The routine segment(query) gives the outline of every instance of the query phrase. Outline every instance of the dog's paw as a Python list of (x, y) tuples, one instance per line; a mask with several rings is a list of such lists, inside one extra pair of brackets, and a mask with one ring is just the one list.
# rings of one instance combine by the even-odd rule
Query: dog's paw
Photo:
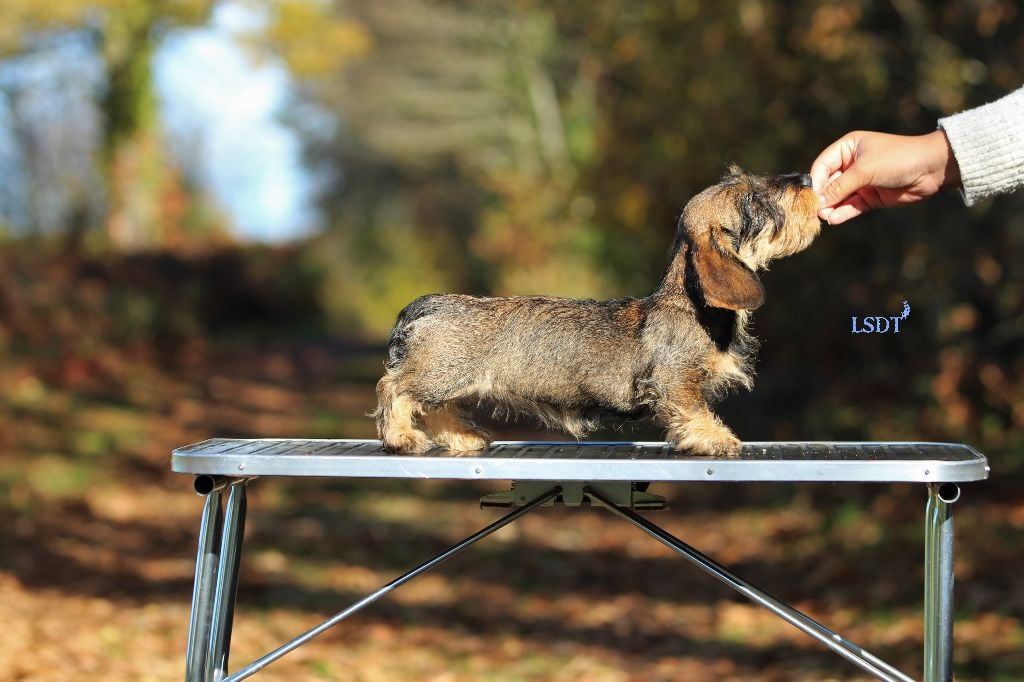
[(393, 435), (383, 441), (384, 449), (389, 452), (396, 454), (411, 455), (417, 455), (422, 454), (429, 450), (433, 444), (425, 434), (419, 431), (413, 430)]
[(706, 441), (707, 451), (699, 453), (710, 456), (734, 458), (740, 455), (742, 448), (742, 442), (735, 435), (728, 431), (719, 438)]
[(670, 429), (669, 440), (675, 449), (698, 456), (736, 457), (740, 454), (742, 447), (742, 442), (726, 427), (714, 417), (699, 417), (688, 421), (679, 429)]
[(704, 438), (697, 440), (691, 438), (672, 442), (673, 447), (678, 450), (695, 456), (716, 457), (726, 457), (731, 458), (738, 457), (742, 449), (742, 442), (730, 433), (726, 436), (711, 438)]

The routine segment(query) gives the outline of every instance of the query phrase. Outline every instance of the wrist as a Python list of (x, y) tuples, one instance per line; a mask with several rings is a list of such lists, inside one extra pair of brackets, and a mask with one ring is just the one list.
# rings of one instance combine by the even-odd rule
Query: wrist
[(961, 186), (960, 170), (951, 146), (944, 131), (940, 129), (922, 136), (927, 142), (930, 151), (929, 156), (932, 160), (930, 172), (938, 187), (943, 189)]

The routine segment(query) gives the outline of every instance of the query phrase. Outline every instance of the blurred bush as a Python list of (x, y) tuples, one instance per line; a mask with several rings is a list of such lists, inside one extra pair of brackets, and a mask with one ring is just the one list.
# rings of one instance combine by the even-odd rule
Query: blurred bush
[(0, 250), (0, 269), (5, 275), (0, 292), (0, 362), (30, 364), (44, 378), (58, 384), (74, 383), (78, 375), (104, 376), (125, 352), (173, 370), (183, 352), (193, 352), (209, 343), (253, 345), (269, 341), (322, 336), (324, 315), (319, 302), (322, 274), (295, 248), (265, 247), (225, 248), (192, 255), (167, 251), (122, 253), (112, 251), (92, 256), (69, 255), (38, 240)]

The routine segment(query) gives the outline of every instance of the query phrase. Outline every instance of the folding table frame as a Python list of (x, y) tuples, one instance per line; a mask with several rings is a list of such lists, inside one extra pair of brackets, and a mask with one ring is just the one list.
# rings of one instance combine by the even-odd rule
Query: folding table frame
[[(953, 633), (953, 505), (960, 497), (959, 484), (988, 478), (986, 458), (965, 444), (907, 442), (745, 442), (741, 456), (729, 459), (687, 457), (662, 443), (497, 442), (475, 456), (456, 456), (437, 448), (418, 458), (384, 453), (376, 440), (212, 439), (173, 451), (172, 469), (195, 475), (195, 490), (206, 498), (200, 528), (185, 673), (187, 682), (235, 682), (248, 677), (408, 581), (544, 504), (600, 505), (666, 545), (690, 562), (813, 638), (843, 658), (881, 680), (907, 682), (911, 677), (740, 577), (639, 514), (635, 510), (662, 508), (665, 500), (646, 491), (647, 482), (738, 482), (923, 483), (927, 486), (924, 571), (924, 681), (951, 681)], [(228, 660), (246, 511), (246, 485), (257, 476), (490, 480), (513, 481), (511, 490), (482, 497), (480, 505), (512, 508), (503, 517), (397, 578), (370, 595), (234, 673), (228, 674)]]

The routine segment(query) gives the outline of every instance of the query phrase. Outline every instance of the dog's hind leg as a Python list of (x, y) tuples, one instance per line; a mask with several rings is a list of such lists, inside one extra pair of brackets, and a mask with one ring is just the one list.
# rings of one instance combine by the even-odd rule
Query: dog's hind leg
[(487, 447), (491, 439), (491, 435), (477, 426), (468, 418), (463, 409), (451, 403), (425, 409), (423, 416), (424, 425), (429, 432), (433, 441), (439, 445), (453, 452), (465, 452), (478, 451)]
[(386, 374), (377, 384), (378, 407), (374, 414), (376, 420), (378, 435), (387, 451), (400, 454), (422, 454), (431, 447), (431, 442), (423, 432), (415, 428), (415, 419), (423, 415), (423, 406), (409, 395), (398, 390), (393, 374)]

